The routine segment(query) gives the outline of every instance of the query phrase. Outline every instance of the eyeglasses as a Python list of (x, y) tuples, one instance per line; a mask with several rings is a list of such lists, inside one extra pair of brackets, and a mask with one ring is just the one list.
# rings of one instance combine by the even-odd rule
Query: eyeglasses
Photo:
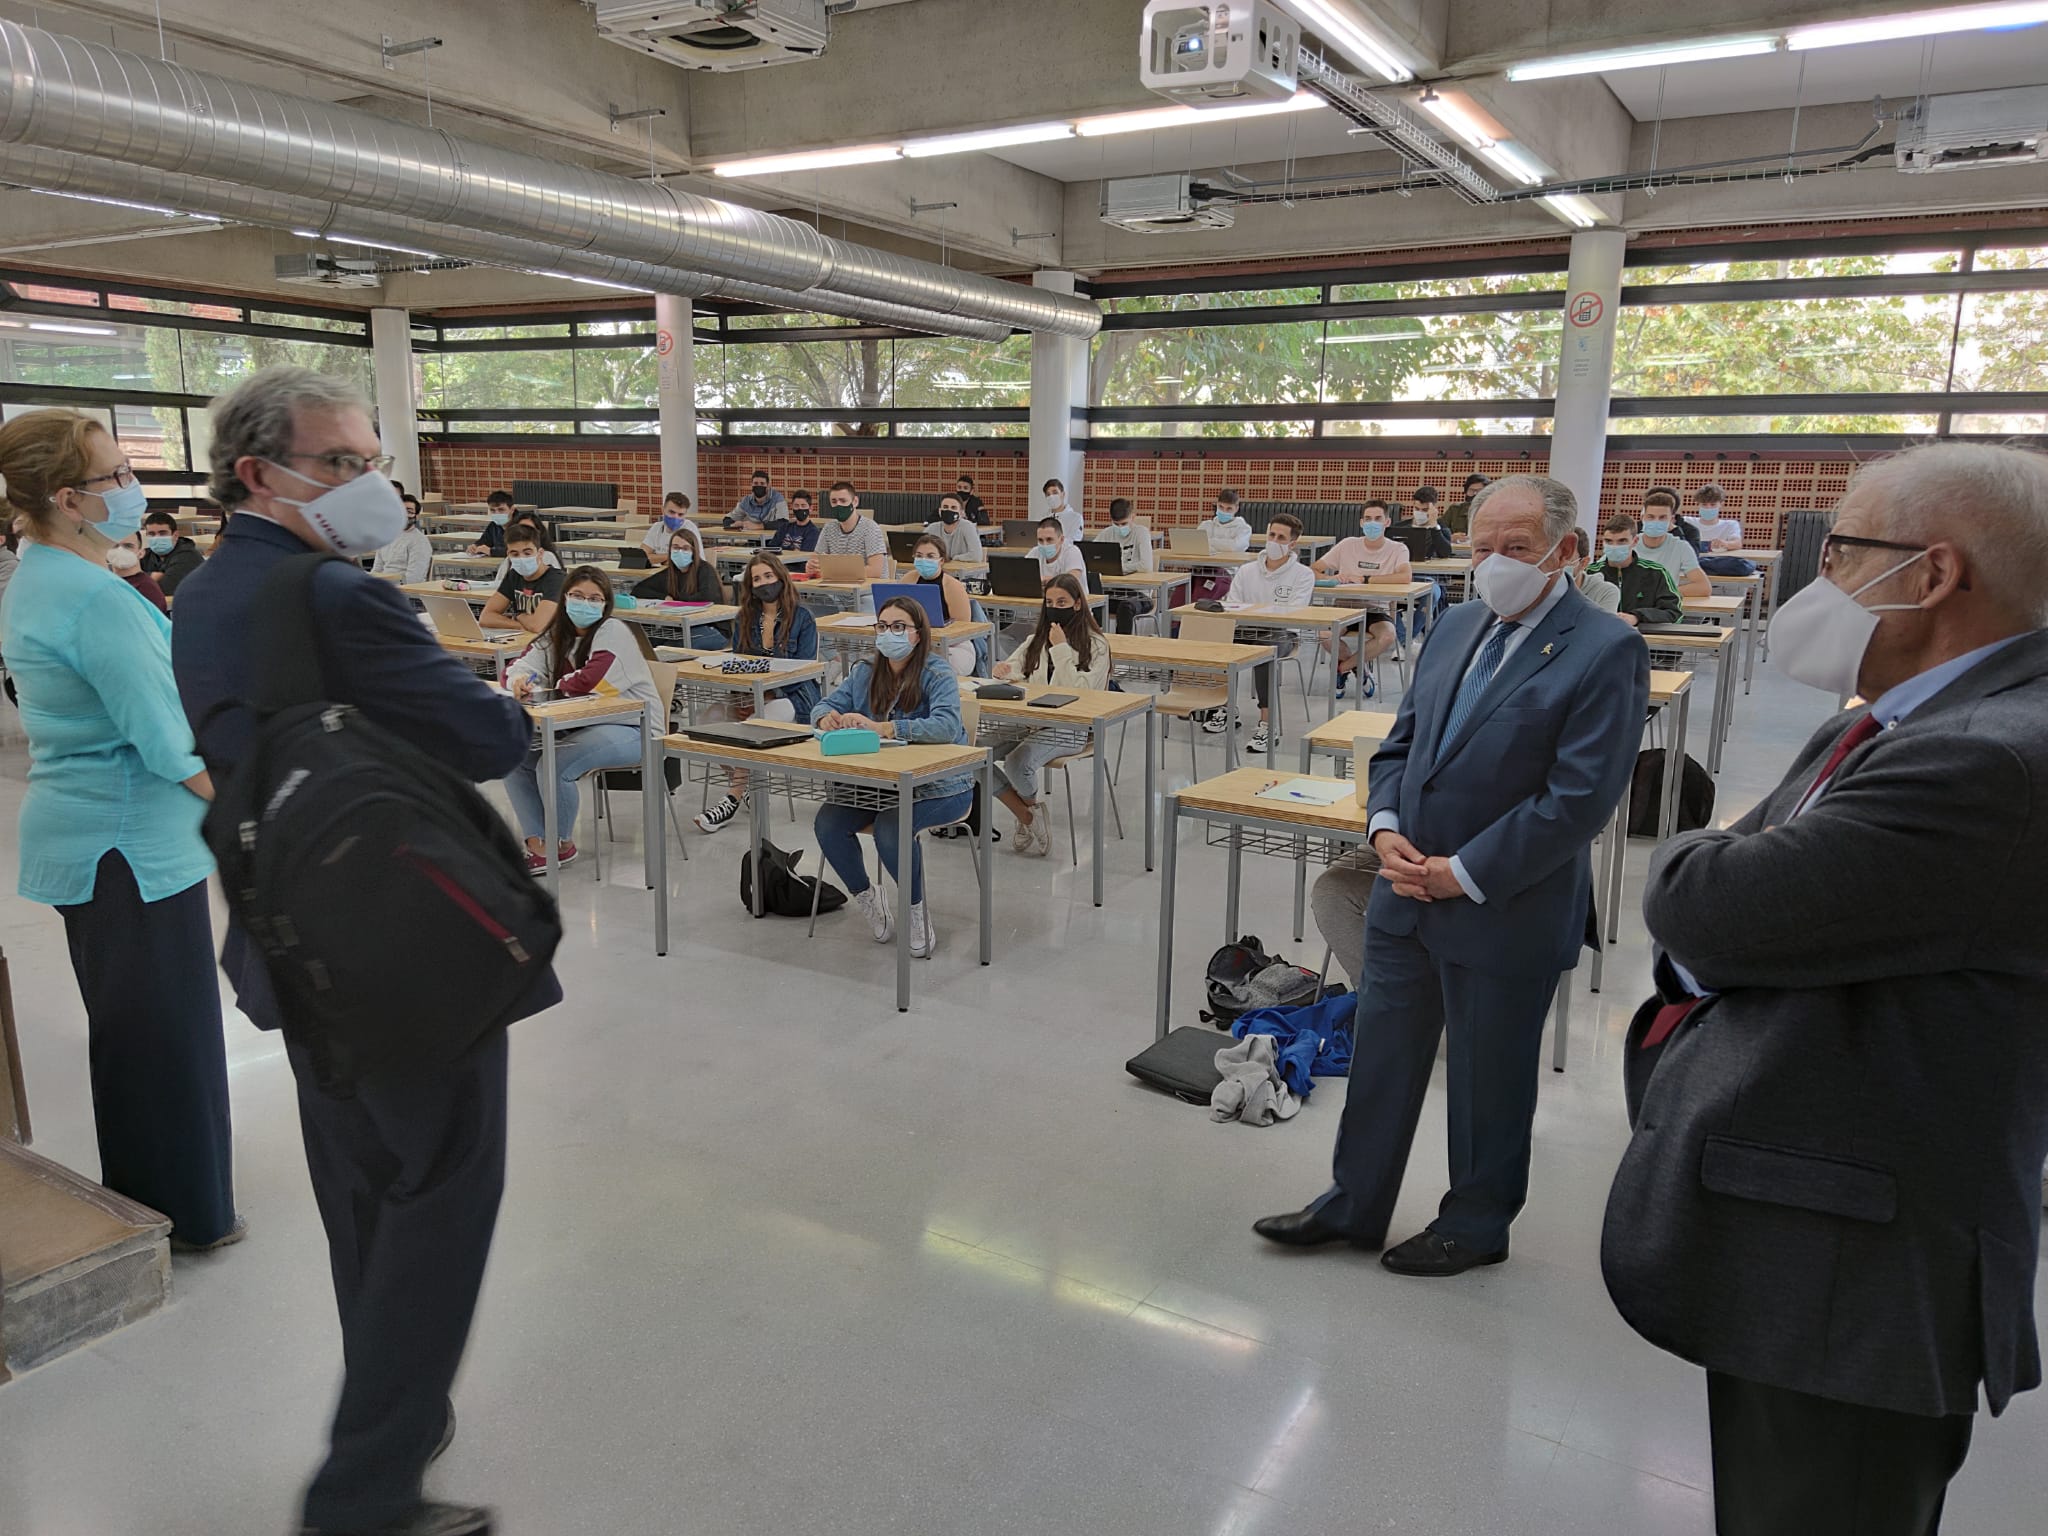
[(909, 635), (915, 632), (914, 624), (906, 622), (878, 622), (875, 629), (879, 633), (897, 635)]
[(1928, 546), (1924, 545), (1829, 533), (1823, 536), (1820, 556), (1819, 569), (1823, 575), (1831, 571), (1838, 551), (1846, 548), (1869, 549), (1884, 549), (1902, 552), (1924, 552)]
[(98, 484), (110, 482), (124, 489), (136, 483), (137, 476), (131, 467), (124, 464), (114, 471), (104, 475), (89, 477), (81, 481), (76, 488), (83, 490)]
[(353, 480), (369, 470), (374, 470), (380, 474), (388, 474), (396, 462), (392, 455), (365, 456), (350, 452), (341, 451), (322, 454), (292, 453), (284, 455), (287, 459), (316, 462), (323, 465), (333, 474), (343, 480)]

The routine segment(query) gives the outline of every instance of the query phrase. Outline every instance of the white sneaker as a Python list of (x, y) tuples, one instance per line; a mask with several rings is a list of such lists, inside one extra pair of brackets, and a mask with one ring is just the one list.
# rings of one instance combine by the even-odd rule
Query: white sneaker
[(870, 886), (867, 890), (857, 893), (854, 898), (855, 904), (867, 919), (875, 942), (879, 944), (887, 944), (895, 937), (893, 905), (886, 900), (877, 886)]
[(1014, 823), (1011, 844), (1013, 852), (1021, 856), (1030, 856), (1036, 832), (1036, 816), (1031, 820), (1016, 819)]
[(728, 795), (692, 819), (694, 824), (702, 831), (708, 834), (722, 830), (735, 819), (743, 804), (743, 799)]
[(1207, 712), (1202, 719), (1202, 726), (1205, 731), (1212, 734), (1220, 734), (1225, 730), (1228, 718), (1228, 708), (1220, 707)]
[(1031, 857), (1045, 857), (1050, 852), (1051, 840), (1049, 829), (1049, 813), (1042, 803), (1034, 808), (1033, 818), (1021, 835), (1028, 838), (1028, 846), (1021, 850)]
[(1244, 749), (1250, 754), (1266, 754), (1270, 749), (1269, 723), (1261, 721), (1255, 728)]
[(912, 905), (910, 913), (910, 954), (917, 959), (929, 959), (936, 946), (936, 932), (931, 922), (926, 902), (919, 902)]

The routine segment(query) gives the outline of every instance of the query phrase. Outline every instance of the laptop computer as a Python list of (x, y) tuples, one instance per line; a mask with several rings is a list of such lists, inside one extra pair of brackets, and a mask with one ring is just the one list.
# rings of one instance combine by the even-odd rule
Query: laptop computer
[(1076, 545), (1088, 574), (1097, 583), (1105, 579), (1115, 580), (1125, 573), (1126, 546), (1109, 540), (1083, 540)]
[(485, 631), (481, 626), (474, 610), (466, 599), (458, 596), (423, 596), (420, 601), (437, 634), (448, 638), (487, 642), (495, 644), (510, 644), (531, 639), (524, 631)]
[(991, 595), (1001, 598), (1040, 598), (1043, 594), (1043, 565), (1035, 556), (991, 555), (988, 560)]
[(850, 554), (815, 554), (813, 562), (817, 568), (820, 580), (837, 583), (860, 583), (868, 580), (866, 561), (862, 556)]
[(809, 728), (766, 722), (708, 722), (686, 726), (681, 734), (692, 740), (760, 750), (766, 750), (812, 739), (814, 732)]
[(1028, 548), (1037, 542), (1037, 521), (1025, 519), (1006, 519), (1001, 524), (1004, 546)]
[(878, 583), (874, 584), (872, 590), (876, 612), (893, 602), (913, 602), (923, 606), (934, 629), (943, 628), (950, 622), (945, 612), (942, 587), (936, 583), (928, 585), (913, 583)]
[(1208, 535), (1202, 527), (1175, 526), (1168, 529), (1169, 549), (1174, 552), (1208, 553)]
[(885, 531), (892, 559), (900, 565), (912, 563), (917, 543), (924, 535), (922, 527), (892, 529)]

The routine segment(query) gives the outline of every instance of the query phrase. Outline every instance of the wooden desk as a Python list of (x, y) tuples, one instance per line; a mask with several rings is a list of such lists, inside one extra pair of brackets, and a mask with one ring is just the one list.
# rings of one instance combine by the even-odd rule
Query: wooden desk
[[(872, 616), (858, 613), (839, 613), (816, 621), (819, 636), (835, 658), (850, 666), (852, 662), (872, 651), (875, 631)], [(972, 641), (994, 634), (994, 625), (988, 621), (962, 620), (951, 622), (933, 631), (934, 644), (940, 649), (962, 641)]]
[(1473, 561), (1469, 555), (1445, 558), (1411, 561), (1410, 571), (1418, 577), (1439, 577), (1453, 585), (1459, 601), (1470, 595), (1470, 584)]
[[(1072, 756), (1093, 746), (1092, 858), (1093, 904), (1100, 908), (1104, 903), (1105, 807), (1111, 796), (1107, 764), (1107, 728), (1151, 713), (1152, 701), (1148, 694), (1105, 690), (1072, 690), (1074, 702), (1055, 708), (1034, 708), (1029, 701), (1057, 690), (1041, 685), (1025, 685), (1025, 700), (978, 699), (980, 719), (978, 739), (1012, 737), (1019, 727), (1050, 738)], [(1146, 742), (1144, 789), (1146, 808), (1145, 869), (1153, 869), (1157, 743), (1148, 718), (1140, 721)]]
[(1250, 551), (1212, 553), (1190, 550), (1167, 549), (1157, 556), (1157, 564), (1164, 568), (1183, 568), (1191, 570), (1212, 569), (1220, 572), (1229, 571), (1263, 557)]
[[(1039, 612), (1044, 606), (1043, 597), (1010, 597), (989, 593), (972, 595), (999, 625), (1012, 617), (1035, 625)], [(1098, 621), (1107, 630), (1108, 598), (1106, 592), (1088, 594), (1088, 607), (1097, 615)]]
[[(1405, 634), (1419, 647), (1420, 632), (1415, 620), (1415, 610), (1421, 600), (1436, 590), (1434, 583), (1419, 580), (1389, 582), (1339, 583), (1328, 586), (1318, 585), (1313, 602), (1327, 597), (1334, 601), (1362, 601), (1368, 608), (1383, 605), (1392, 609), (1392, 616), (1398, 623), (1405, 619)], [(1411, 685), (1411, 666), (1408, 644), (1399, 644), (1393, 650), (1404, 691)]]
[(1731, 664), (1737, 631), (1706, 626), (1688, 627), (1684, 633), (1654, 633), (1643, 637), (1652, 653), (1677, 651), (1695, 655), (1712, 654), (1716, 662), (1714, 707), (1710, 721), (1710, 736), (1707, 767), (1710, 773), (1717, 775), (1732, 716), (1734, 681)]
[[(615, 537), (588, 536), (562, 537), (557, 540), (558, 551), (565, 552), (572, 550), (594, 552), (601, 557), (611, 557), (614, 561), (628, 552), (641, 551), (644, 547), (637, 541), (621, 540)], [(651, 568), (644, 567), (639, 570), (641, 577), (649, 573)]]
[(511, 662), (523, 653), (536, 637), (521, 635), (517, 639), (502, 643), (463, 637), (455, 637), (437, 633), (436, 637), (443, 649), (472, 663), (473, 667), (478, 663), (486, 663), (491, 680), (502, 685)]
[[(471, 577), (480, 577), (487, 580), (505, 563), (502, 557), (440, 554), (436, 552), (429, 574), (448, 568)], [(628, 570), (619, 565), (563, 559), (563, 574), (578, 565), (588, 564), (616, 588), (622, 585), (629, 587), (651, 574), (647, 569)]]
[(1396, 713), (1353, 710), (1340, 713), (1303, 734), (1300, 747), (1300, 770), (1304, 775), (1311, 771), (1313, 755), (1321, 753), (1330, 755), (1339, 776), (1353, 771), (1352, 759), (1356, 741), (1361, 738), (1369, 739), (1375, 746), (1391, 734), (1398, 717)]
[[(1225, 678), (1226, 707), (1234, 719), (1237, 712), (1239, 679), (1253, 668), (1277, 659), (1274, 646), (1244, 643), (1222, 644), (1153, 636), (1109, 635), (1114, 676), (1140, 681), (1169, 681), (1173, 673), (1221, 674)], [(1223, 732), (1227, 762), (1234, 768), (1239, 760), (1235, 729)]]
[[(1362, 651), (1364, 629), (1371, 614), (1368, 608), (1312, 604), (1308, 606), (1252, 605), (1241, 608), (1226, 607), (1224, 616), (1236, 619), (1238, 632), (1249, 643), (1261, 643), (1284, 632), (1311, 643), (1327, 638), (1332, 648), (1329, 684), (1330, 714), (1338, 714), (1337, 691), (1338, 670), (1335, 648), (1341, 646), (1345, 631), (1353, 631)], [(1278, 712), (1279, 679), (1276, 674), (1271, 680), (1275, 712), (1270, 735), (1277, 741), (1281, 734)], [(1172, 611), (1170, 617), (1183, 620), (1203, 612), (1190, 604)], [(1302, 687), (1305, 715), (1309, 704), (1307, 680), (1304, 675)]]
[(1708, 574), (1710, 584), (1715, 590), (1732, 589), (1743, 602), (1744, 694), (1752, 692), (1754, 669), (1764, 627), (1762, 612), (1766, 591), (1772, 579), (1764, 574), (1727, 576)]
[[(733, 652), (700, 652), (663, 646), (656, 652), (660, 660), (680, 662), (677, 681), (685, 702), (687, 720), (696, 723), (696, 700), (703, 695), (721, 696), (738, 693), (751, 695), (755, 715), (764, 712), (768, 692), (808, 681), (824, 682), (825, 666), (820, 660), (778, 671), (728, 674), (722, 668)], [(808, 725), (809, 721), (797, 721), (798, 725)]]
[(643, 862), (645, 881), (654, 895), (656, 955), (668, 953), (668, 896), (666, 874), (665, 786), (662, 744), (667, 725), (666, 703), (643, 703), (619, 697), (550, 700), (525, 706), (540, 736), (539, 786), (544, 818), (545, 875), (551, 894), (559, 895), (559, 828), (555, 789), (557, 778), (557, 735), (563, 728), (609, 721), (639, 724), (642, 731)]
[(993, 951), (992, 881), (993, 765), (988, 750), (972, 746), (907, 744), (851, 757), (826, 757), (815, 739), (765, 751), (696, 741), (678, 733), (665, 738), (665, 751), (696, 767), (704, 782), (729, 783), (735, 770), (748, 775), (756, 915), (765, 896), (758, 863), (765, 834), (765, 808), (776, 793), (855, 806), (879, 815), (897, 814), (903, 877), (896, 884), (897, 1005), (899, 1012), (908, 1010), (910, 995), (910, 861), (914, 847), (914, 791), (918, 786), (970, 771), (980, 776), (984, 808), (977, 861), (980, 878), (980, 963), (990, 965)]
[(1154, 606), (1151, 616), (1156, 633), (1167, 635), (1167, 609), (1190, 600), (1194, 576), (1192, 570), (1183, 569), (1174, 571), (1126, 572), (1116, 576), (1105, 576), (1100, 579), (1105, 592), (1133, 594), (1151, 601)]
[(739, 609), (732, 604), (668, 605), (657, 600), (643, 600), (631, 608), (615, 608), (613, 617), (648, 629), (653, 640), (660, 631), (676, 631), (682, 634), (684, 647), (696, 645), (695, 630), (734, 621)]
[(1369, 816), (1348, 779), (1317, 779), (1318, 783), (1343, 786), (1344, 797), (1331, 806), (1259, 799), (1260, 790), (1294, 776), (1264, 768), (1245, 768), (1167, 794), (1161, 886), (1155, 1028), (1155, 1038), (1165, 1038), (1169, 1025), (1179, 827), (1182, 817), (1225, 828), (1229, 850), (1225, 902), (1225, 926), (1232, 940), (1236, 939), (1243, 853), (1247, 850), (1304, 862), (1315, 849), (1326, 862), (1344, 848), (1364, 844)]

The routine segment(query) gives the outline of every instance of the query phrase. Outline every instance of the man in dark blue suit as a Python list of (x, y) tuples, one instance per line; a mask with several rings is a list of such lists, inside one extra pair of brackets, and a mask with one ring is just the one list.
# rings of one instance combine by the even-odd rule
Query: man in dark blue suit
[(1542, 1030), (1560, 974), (1573, 965), (1585, 931), (1591, 888), (1590, 844), (1614, 811), (1637, 756), (1648, 693), (1648, 651), (1638, 634), (1579, 595), (1566, 572), (1581, 536), (1572, 491), (1551, 478), (1513, 475), (1484, 486), (1471, 504), (1476, 601), (1453, 607), (1428, 640), (1393, 731), (1370, 763), (1370, 837), (1383, 869), (1366, 911), (1363, 990), (1347, 1099), (1336, 1145), (1334, 1186), (1305, 1209), (1255, 1223), (1259, 1235), (1290, 1247), (1342, 1242), (1378, 1250), (1384, 1243), (1443, 1030), (1448, 1026), (1448, 1132), (1451, 1187), (1429, 1228), (1382, 1254), (1382, 1265), (1396, 1273), (1444, 1276), (1507, 1258), (1509, 1226), (1526, 1198)]
[[(327, 1458), (304, 1498), (306, 1536), (478, 1536), (493, 1528), (489, 1510), (423, 1501), (423, 1472), (454, 1433), (449, 1391), (466, 1342), (502, 1192), (505, 1162), (507, 1042), (500, 1029), (451, 1066), (360, 1079), (344, 1091), (324, 1086), (311, 1056), (289, 1030), (260, 954), (231, 922), (222, 958), (243, 1010), (262, 1029), (286, 1028), (312, 1185), (327, 1233), (346, 1371)], [(231, 515), (215, 555), (180, 587), (173, 644), (175, 676), (203, 758), (217, 778), (234, 772), (250, 741), (257, 658), (265, 642), (251, 605), (278, 563), (313, 548), (355, 558), (389, 535), (382, 522), (396, 501), (366, 403), (352, 386), (301, 368), (270, 368), (214, 403), (210, 492)], [(501, 777), (523, 761), (531, 734), (522, 708), (485, 685), (430, 637), (396, 587), (368, 575), (349, 558), (323, 566), (313, 590), (325, 698), (350, 706), (476, 781)], [(507, 1015), (506, 1025), (560, 1001), (561, 990), (550, 970)], [(435, 955), (393, 953), (392, 966), (432, 967)]]

